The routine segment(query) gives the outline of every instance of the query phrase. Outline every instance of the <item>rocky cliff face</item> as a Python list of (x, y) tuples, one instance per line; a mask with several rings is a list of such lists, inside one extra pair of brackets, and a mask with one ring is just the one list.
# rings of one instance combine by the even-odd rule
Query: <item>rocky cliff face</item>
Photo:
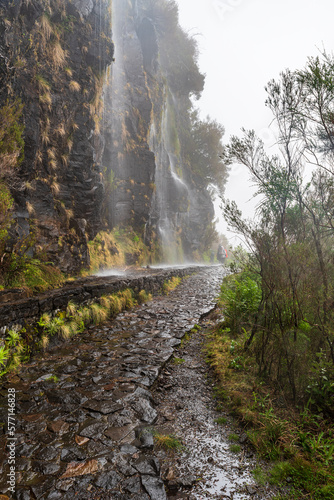
[[(186, 165), (184, 152), (185, 146), (183, 138), (190, 130), (189, 111), (191, 104), (190, 97), (203, 89), (204, 78), (200, 73), (195, 62), (192, 43), (177, 25), (177, 11), (173, 2), (152, 2), (145, 0), (127, 2), (113, 0), (113, 38), (115, 42), (115, 61), (105, 94), (105, 146), (103, 162), (108, 173), (110, 194), (108, 208), (110, 228), (116, 225), (132, 225), (144, 236), (148, 245), (152, 247), (157, 240), (161, 243), (161, 255), (168, 260), (181, 260), (185, 257), (192, 258), (197, 253), (204, 250), (203, 236), (215, 215), (210, 195), (192, 172), (191, 166)], [(179, 52), (175, 50), (175, 43)]]
[(113, 45), (111, 41), (110, 8), (108, 0), (30, 0), (1, 0), (0, 35), (1, 80), (0, 103), (5, 103), (8, 98), (19, 97), (24, 105), (23, 110), (25, 150), (25, 158), (20, 171), (20, 185), (11, 190), (15, 200), (16, 236), (35, 239), (34, 252), (44, 253), (64, 271), (75, 272), (90, 262), (87, 248), (87, 238), (92, 238), (101, 226), (101, 212), (104, 189), (102, 179), (101, 159), (103, 148), (103, 141), (99, 131), (99, 124), (102, 111), (102, 100), (103, 74), (113, 57)]
[(11, 190), (15, 203), (11, 242), (29, 240), (30, 254), (53, 262), (62, 270), (72, 274), (89, 265), (88, 243), (101, 229), (110, 230), (118, 226), (131, 226), (142, 236), (148, 246), (166, 260), (181, 260), (185, 257), (192, 258), (205, 250), (207, 243), (205, 236), (212, 223), (214, 212), (207, 186), (193, 170), (186, 153), (190, 131), (191, 96), (199, 96), (205, 82), (196, 65), (196, 45), (182, 31), (178, 24), (177, 8), (174, 2), (140, 0), (0, 0), (0, 107), (9, 99), (20, 98), (23, 105), (25, 158), (20, 167), (19, 182), (12, 185)]

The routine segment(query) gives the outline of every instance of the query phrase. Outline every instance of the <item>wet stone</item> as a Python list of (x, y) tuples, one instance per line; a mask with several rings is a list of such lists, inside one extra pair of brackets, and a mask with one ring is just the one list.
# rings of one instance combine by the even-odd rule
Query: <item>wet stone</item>
[(127, 425), (123, 427), (112, 427), (108, 429), (105, 433), (105, 435), (113, 441), (117, 442), (121, 441), (135, 428), (135, 424), (130, 424), (132, 425)]
[(124, 407), (120, 404), (114, 403), (111, 401), (102, 401), (104, 402), (94, 400), (90, 400), (83, 405), (83, 408), (92, 410), (96, 412), (98, 412), (104, 415), (114, 413), (119, 410), (123, 408)]
[(59, 421), (49, 422), (47, 425), (48, 430), (54, 433), (56, 433), (60, 435), (66, 433), (69, 429), (70, 427), (68, 423), (61, 420), (57, 420)]
[(54, 460), (59, 456), (60, 452), (60, 450), (52, 446), (48, 446), (47, 448), (41, 449), (34, 453), (34, 457), (40, 460), (50, 461)]
[(122, 483), (122, 487), (124, 490), (125, 491), (131, 493), (138, 493), (138, 495), (141, 491), (141, 482), (139, 478), (140, 477), (132, 477), (128, 479), (127, 479)]
[(123, 426), (131, 424), (133, 420), (134, 419), (130, 417), (132, 416), (128, 416), (119, 414), (115, 414), (108, 418), (108, 423), (113, 426), (118, 427), (123, 427)]
[(121, 477), (114, 471), (110, 471), (108, 472), (102, 473), (94, 482), (96, 486), (104, 489), (105, 490), (110, 490), (115, 489), (120, 482), (121, 481)]
[(31, 486), (31, 489), (33, 493), (37, 499), (41, 498), (44, 494), (50, 490), (53, 490), (54, 488), (55, 483), (55, 479), (51, 477), (49, 477), (40, 484)]
[(32, 469), (35, 471), (39, 472), (44, 475), (53, 475), (59, 472), (61, 466), (57, 464), (58, 463), (39, 461), (33, 461), (32, 464)]
[(68, 491), (73, 485), (75, 481), (74, 477), (70, 479), (65, 479), (57, 482), (56, 484), (56, 488), (61, 491), (64, 492)]
[(141, 481), (143, 486), (151, 498), (153, 500), (166, 500), (167, 498), (163, 482), (160, 478), (143, 475), (141, 478)]
[[(30, 491), (26, 489), (17, 489), (16, 492), (16, 499), (19, 500), (30, 500), (31, 498)], [(8, 496), (7, 498), (9, 498)]]
[(61, 492), (57, 491), (53, 491), (47, 495), (47, 500), (59, 500), (63, 498), (63, 494)]
[(121, 456), (116, 459), (117, 468), (121, 474), (122, 473), (125, 476), (132, 476), (136, 474), (138, 472)]
[(70, 478), (90, 474), (97, 472), (99, 467), (98, 460), (94, 459), (91, 459), (84, 462), (73, 462), (69, 463), (64, 473), (61, 477), (61, 479)]
[(144, 474), (155, 476), (157, 475), (157, 471), (156, 470), (155, 465), (146, 460), (142, 460), (140, 461), (132, 462), (131, 464), (139, 473)]
[(47, 397), (49, 402), (53, 404), (62, 404), (63, 402), (64, 395), (62, 392), (52, 391), (53, 392), (47, 391), (46, 394)]
[[(65, 348), (56, 348), (41, 359), (36, 358), (23, 378), (39, 382), (30, 389), (18, 394), (20, 409), (17, 427), (25, 443), (17, 446), (17, 459), (27, 461), (27, 468), (20, 467), (22, 478), (18, 475), (18, 485), (34, 484), (35, 491), (29, 497), (71, 500), (75, 497), (89, 500), (97, 498), (119, 500), (158, 500), (167, 498), (160, 476), (160, 462), (148, 458), (153, 444), (152, 433), (145, 433), (136, 440), (134, 431), (138, 425), (149, 425), (155, 421), (157, 414), (149, 388), (157, 378), (163, 365), (172, 355), (184, 334), (199, 318), (204, 308), (211, 307), (209, 298), (215, 294), (212, 277), (216, 274), (216, 269), (203, 272), (204, 278), (191, 277), (183, 290), (143, 306), (137, 311), (124, 314), (104, 328), (92, 328), (78, 340), (71, 339)], [(210, 289), (206, 303), (200, 301), (206, 283)], [(60, 380), (57, 384), (46, 382), (47, 378), (56, 374)], [(172, 389), (167, 396), (173, 399), (176, 386), (169, 380)], [(58, 476), (56, 485), (47, 481), (49, 475)], [(201, 294), (196, 291), (201, 282)], [(140, 449), (134, 445), (141, 441)], [(161, 450), (159, 457), (165, 459)], [(211, 277), (206, 282), (206, 274)], [(196, 383), (191, 382), (195, 390)]]
[(67, 381), (62, 384), (60, 384), (60, 387), (63, 389), (70, 389), (76, 387), (76, 385), (74, 381)]
[(73, 364), (68, 364), (70, 365), (63, 365), (61, 369), (62, 373), (66, 374), (70, 374), (77, 371), (78, 367)]
[(136, 433), (136, 435), (139, 439), (141, 444), (141, 448), (149, 449), (153, 449), (154, 445), (154, 441), (152, 432), (148, 429), (139, 429)]
[(121, 453), (125, 454), (129, 454), (132, 455), (137, 452), (138, 452), (138, 448), (132, 445), (128, 444), (125, 444), (120, 447), (120, 449)]
[[(153, 500), (152, 498), (150, 499), (150, 497), (145, 493), (141, 492), (139, 495), (135, 494), (131, 497), (131, 500)], [(128, 500), (128, 498), (126, 497), (121, 500)]]
[(156, 420), (157, 416), (157, 412), (149, 403), (146, 399), (140, 398), (135, 401), (131, 403), (132, 408), (134, 409), (138, 416), (142, 421), (146, 423), (151, 424)]
[(73, 447), (69, 448), (63, 448), (61, 451), (61, 455), (60, 457), (62, 461), (67, 462), (72, 462), (78, 460), (84, 460), (86, 457), (86, 453), (81, 449)]
[(17, 470), (22, 471), (27, 471), (31, 469), (31, 460), (30, 460), (25, 457), (23, 458), (17, 458), (16, 460), (16, 464)]
[(95, 423), (91, 423), (88, 425), (83, 427), (79, 433), (80, 436), (84, 437), (97, 439), (98, 437), (102, 435), (102, 434), (108, 426), (108, 425), (102, 422), (99, 422)]
[(76, 435), (75, 438), (75, 442), (80, 446), (81, 446), (87, 443), (88, 441), (89, 443), (89, 438), (81, 437), (83, 436)]
[(191, 488), (196, 482), (196, 477), (191, 475), (189, 475), (182, 478), (178, 479), (178, 484), (184, 488)]
[(90, 441), (88, 444), (87, 448), (87, 452), (90, 457), (93, 457), (97, 455), (104, 454), (109, 454), (110, 452), (110, 448), (99, 441)]

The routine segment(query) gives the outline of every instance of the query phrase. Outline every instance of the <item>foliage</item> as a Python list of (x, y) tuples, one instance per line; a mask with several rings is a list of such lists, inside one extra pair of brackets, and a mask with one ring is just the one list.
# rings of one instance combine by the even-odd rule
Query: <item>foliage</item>
[(88, 243), (91, 265), (90, 270), (95, 272), (101, 269), (106, 269), (114, 267), (127, 266), (129, 257), (133, 263), (139, 265), (148, 260), (148, 250), (140, 236), (130, 227), (124, 228), (115, 227), (111, 232), (103, 231), (99, 232), (94, 239)]
[(239, 453), (241, 450), (241, 446), (237, 444), (231, 444), (229, 447), (230, 451), (233, 453)]
[(8, 188), (4, 182), (0, 180), (0, 254), (3, 255), (4, 250), (4, 246), (8, 232), (7, 231), (11, 223), (11, 212), (13, 204), (13, 199)]
[(148, 302), (153, 299), (151, 294), (146, 292), (145, 290), (141, 290), (138, 295), (138, 301), (140, 304)]
[[(334, 273), (333, 248), (334, 179), (332, 134), (334, 91), (333, 85), (334, 71), (334, 59), (325, 53), (321, 58), (310, 58), (305, 68), (301, 71), (281, 73), (280, 81), (270, 81), (266, 89), (268, 96), (266, 103), (273, 113), (278, 127), (280, 154), (272, 157), (268, 156), (262, 143), (252, 131), (244, 131), (243, 138), (233, 137), (224, 150), (224, 157), (227, 164), (237, 162), (248, 169), (261, 197), (258, 207), (258, 219), (254, 221), (245, 221), (234, 202), (225, 201), (224, 213), (230, 225), (245, 237), (252, 255), (251, 268), (261, 293), (254, 307), (237, 298), (237, 306), (244, 317), (249, 313), (249, 323), (243, 325), (246, 329), (245, 349), (250, 349), (255, 358), (260, 375), (268, 378), (282, 390), (286, 397), (305, 404), (311, 396), (312, 409), (334, 416), (334, 334), (333, 291)], [(306, 183), (303, 178), (303, 168), (310, 163), (316, 166), (310, 181)], [(227, 296), (225, 305), (227, 313), (235, 306), (236, 296)], [(236, 334), (241, 332), (238, 324)], [(236, 325), (230, 323), (233, 331)]]
[(11, 101), (8, 100), (0, 109), (0, 181), (5, 179), (12, 184), (16, 176), (16, 171), (23, 160), (24, 156), (24, 143), (23, 136), (24, 126), (22, 122), (22, 114), (23, 106), (19, 99)]
[(160, 51), (160, 56), (162, 60), (162, 64), (165, 69), (168, 83), (172, 91), (178, 94), (184, 94), (193, 93), (198, 99), (204, 87), (204, 77), (199, 71), (197, 63), (198, 53), (197, 44), (194, 38), (184, 32), (178, 22), (178, 6), (174, 0), (170, 1), (163, 0), (160, 2), (151, 3), (150, 16), (154, 21), (161, 38)]
[[(66, 340), (82, 332), (90, 325), (97, 325), (102, 323), (126, 309), (134, 307), (137, 303), (134, 292), (129, 289), (126, 289), (117, 293), (102, 297), (96, 302), (92, 303), (88, 306), (81, 307), (69, 301), (66, 311), (60, 311), (53, 317), (46, 313), (41, 316), (35, 328), (31, 326), (31, 331), (27, 332), (26, 328), (22, 328), (19, 332), (9, 331), (6, 339), (5, 346), (0, 348), (0, 360), (1, 376), (8, 372), (11, 372), (19, 368), (21, 362), (27, 360), (34, 349), (45, 349), (49, 343), (50, 339), (55, 336), (61, 339)], [(52, 379), (55, 383), (58, 380)]]
[(220, 425), (225, 425), (227, 422), (227, 418), (225, 417), (217, 417), (219, 418), (215, 419), (215, 422)]
[(181, 283), (182, 279), (179, 277), (174, 276), (169, 280), (163, 284), (163, 290), (166, 295), (167, 295), (177, 287)]
[[(23, 106), (20, 101), (17, 99), (12, 101), (7, 101), (0, 109), (0, 263), (3, 263), (8, 231), (12, 223), (12, 217), (13, 199), (11, 195), (10, 189), (18, 185), (19, 183), (17, 171), (24, 157), (23, 149), (24, 147), (23, 134), (24, 126), (21, 121), (22, 112)], [(0, 264), (0, 281), (2, 272)]]
[[(226, 411), (226, 405), (239, 420), (251, 443), (261, 457), (275, 462), (274, 466), (266, 471), (258, 468), (254, 472), (255, 477), (264, 484), (268, 482), (283, 487), (285, 492), (288, 487), (289, 494), (276, 497), (282, 499), (302, 499), (307, 498), (322, 499), (331, 498), (334, 486), (334, 449), (333, 440), (334, 432), (333, 423), (310, 411), (310, 402), (303, 408), (296, 411), (294, 407), (279, 403), (282, 396), (277, 393), (276, 387), (268, 385), (258, 377), (254, 356), (251, 351), (243, 352), (244, 339), (231, 350), (231, 345), (233, 341), (231, 331), (216, 328), (211, 334), (206, 347), (207, 360), (214, 369), (217, 379), (215, 390), (217, 400), (217, 408)], [(239, 351), (244, 353), (244, 366), (239, 370), (232, 369), (231, 362)], [(238, 434), (230, 434), (229, 441), (238, 441)], [(240, 451), (239, 445), (229, 448), (234, 452)], [(226, 418), (222, 417), (216, 420), (222, 424), (226, 423)]]
[(0, 271), (0, 283), (3, 283), (5, 287), (9, 288), (18, 287), (25, 287), (30, 293), (41, 292), (53, 288), (57, 288), (63, 284), (65, 279), (63, 274), (54, 266), (50, 263), (44, 263), (37, 259), (32, 259), (25, 254), (25, 248), (20, 254), (18, 251), (14, 251), (8, 254), (4, 255), (2, 273)]
[(238, 275), (231, 275), (225, 278), (221, 287), (221, 291), (219, 297), (219, 304), (224, 310), (225, 323), (233, 332), (242, 333), (242, 328), (249, 327), (254, 319), (254, 316), (258, 309), (261, 299), (261, 290), (256, 276), (251, 277), (246, 273), (242, 273)]
[(167, 450), (176, 451), (181, 451), (185, 448), (184, 447), (179, 439), (173, 435), (165, 435), (155, 432), (154, 434), (154, 438), (156, 446)]
[(174, 355), (173, 359), (173, 363), (177, 365), (183, 364), (185, 361), (185, 359), (176, 357)]
[(211, 184), (216, 185), (221, 195), (224, 191), (224, 189), (227, 179), (228, 171), (220, 152), (223, 150), (222, 140), (224, 133), (224, 127), (217, 122), (208, 117), (204, 120), (199, 119), (199, 114), (197, 110), (193, 110), (190, 114), (190, 126), (188, 134), (183, 136), (184, 142), (184, 156), (193, 173), (200, 178), (203, 185), (208, 186)]

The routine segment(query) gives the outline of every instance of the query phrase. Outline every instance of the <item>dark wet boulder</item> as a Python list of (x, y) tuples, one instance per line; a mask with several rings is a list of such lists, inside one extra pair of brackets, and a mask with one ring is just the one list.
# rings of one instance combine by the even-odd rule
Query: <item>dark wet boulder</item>
[(165, 490), (163, 481), (158, 477), (155, 477), (143, 475), (142, 477), (141, 475), (141, 481), (143, 486), (149, 495), (151, 499), (152, 500), (167, 500), (167, 498)]

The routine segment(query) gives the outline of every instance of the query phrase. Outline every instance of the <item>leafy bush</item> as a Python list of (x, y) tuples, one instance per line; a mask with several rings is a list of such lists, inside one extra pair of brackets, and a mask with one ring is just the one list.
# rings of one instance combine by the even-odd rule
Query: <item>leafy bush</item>
[(241, 333), (243, 327), (250, 326), (253, 318), (258, 309), (261, 299), (261, 288), (256, 280), (248, 275), (245, 272), (235, 276), (229, 276), (224, 279), (219, 297), (219, 305), (223, 307), (225, 323), (234, 333)]

